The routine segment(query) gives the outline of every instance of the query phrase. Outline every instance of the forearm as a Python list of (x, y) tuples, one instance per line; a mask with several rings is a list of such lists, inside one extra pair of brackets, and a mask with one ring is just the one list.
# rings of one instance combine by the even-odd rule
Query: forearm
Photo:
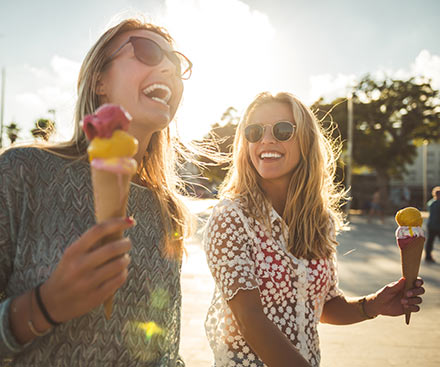
[(263, 362), (270, 367), (289, 367), (293, 366), (300, 367), (310, 367), (310, 364), (305, 360), (287, 337), (262, 313), (250, 313), (239, 321), (239, 325), (240, 331), (246, 341)]
[(372, 302), (374, 299), (375, 295), (367, 295), (362, 310), (362, 306), (359, 302), (359, 300), (364, 297), (350, 298), (346, 298), (342, 296), (336, 297), (325, 303), (320, 321), (326, 323), (337, 325), (345, 325), (352, 324), (367, 320), (379, 314), (374, 309)]

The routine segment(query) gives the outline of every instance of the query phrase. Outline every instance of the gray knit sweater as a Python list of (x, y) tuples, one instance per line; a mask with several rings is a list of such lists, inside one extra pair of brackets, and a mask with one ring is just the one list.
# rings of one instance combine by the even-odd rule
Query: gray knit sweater
[(131, 184), (127, 213), (135, 217), (137, 225), (125, 233), (132, 241), (131, 260), (127, 282), (115, 294), (113, 313), (110, 321), (106, 320), (101, 307), (52, 329), (50, 333), (23, 346), (18, 344), (11, 333), (9, 322), (9, 306), (12, 298), (36, 286), (47, 279), (58, 263), (67, 246), (94, 224), (93, 198), (89, 167), (87, 162), (71, 162), (35, 148), (21, 148), (8, 151), (0, 156), (0, 366), (184, 366), (178, 354), (180, 331), (181, 294), (180, 283), (180, 262), (162, 256), (163, 238), (163, 228), (158, 210), (158, 204), (153, 194), (145, 188)]

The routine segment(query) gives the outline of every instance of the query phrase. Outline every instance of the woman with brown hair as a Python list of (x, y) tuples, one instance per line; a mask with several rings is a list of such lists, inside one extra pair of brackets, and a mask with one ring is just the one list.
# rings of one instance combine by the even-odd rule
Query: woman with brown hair
[[(0, 155), (0, 295), (0, 360), (14, 366), (74, 365), (79, 366), (118, 365), (183, 366), (178, 353), (179, 344), (181, 300), (180, 271), (183, 238), (188, 234), (188, 217), (184, 206), (176, 194), (179, 181), (175, 173), (175, 150), (177, 146), (170, 135), (170, 125), (182, 98), (183, 80), (190, 76), (192, 64), (184, 55), (174, 49), (172, 39), (165, 29), (137, 19), (128, 19), (107, 30), (89, 51), (80, 69), (75, 117), (75, 131), (72, 140), (65, 143), (11, 149)], [(118, 104), (125, 108), (133, 118), (128, 131), (140, 141), (136, 158), (139, 168), (131, 184), (127, 211), (130, 217), (115, 219), (99, 224), (95, 223), (92, 190), (87, 152), (88, 141), (81, 128), (81, 120), (104, 103)], [(107, 321), (98, 306), (116, 291), (112, 318)], [(126, 238), (99, 247), (95, 246), (103, 237), (125, 229)]]

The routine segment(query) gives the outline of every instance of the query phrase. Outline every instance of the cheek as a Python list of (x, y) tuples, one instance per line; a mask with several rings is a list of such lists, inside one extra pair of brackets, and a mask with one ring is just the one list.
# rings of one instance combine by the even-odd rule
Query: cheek
[(255, 169), (257, 164), (257, 159), (256, 148), (252, 146), (254, 145), (251, 142), (249, 145), (248, 157), (250, 162)]

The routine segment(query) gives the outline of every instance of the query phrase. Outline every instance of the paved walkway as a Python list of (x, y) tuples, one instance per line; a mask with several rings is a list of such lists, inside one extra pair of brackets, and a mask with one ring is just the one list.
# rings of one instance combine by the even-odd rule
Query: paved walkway
[[(420, 274), (424, 278), (426, 291), (422, 311), (412, 315), (410, 326), (405, 325), (404, 316), (395, 318), (383, 317), (350, 326), (339, 326), (320, 324), (319, 329), (321, 343), (322, 367), (416, 366), (425, 367), (440, 367), (440, 264), (430, 265), (422, 263)], [(386, 218), (384, 225), (378, 222), (368, 223), (364, 217), (352, 216), (351, 231), (345, 232), (338, 237), (340, 244), (338, 251), (340, 286), (347, 296), (365, 295), (374, 292), (387, 283), (397, 280), (401, 275), (399, 249), (395, 243), (394, 234), (396, 226), (392, 217)], [(188, 367), (212, 366), (212, 358), (210, 349), (205, 337), (203, 324), (212, 295), (214, 284), (207, 266), (201, 243), (201, 224), (199, 230), (187, 246), (188, 256), (184, 261), (182, 275), (183, 307), (181, 353)], [(204, 200), (191, 202), (192, 211), (206, 219), (213, 201)], [(436, 242), (433, 256), (440, 261), (440, 243)]]

